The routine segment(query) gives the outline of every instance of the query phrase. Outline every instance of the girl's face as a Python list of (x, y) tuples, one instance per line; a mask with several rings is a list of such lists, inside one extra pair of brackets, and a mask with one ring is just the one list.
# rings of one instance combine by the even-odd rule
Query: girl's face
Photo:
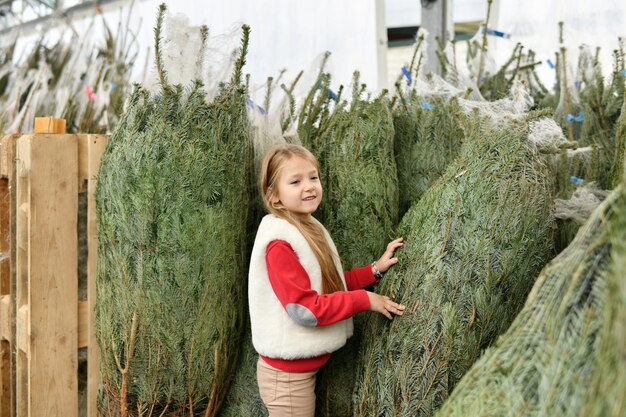
[(284, 162), (276, 186), (276, 192), (272, 200), (273, 203), (281, 202), (284, 207), (291, 212), (298, 215), (309, 215), (315, 211), (321, 202), (323, 192), (318, 172), (314, 164), (302, 157), (294, 156)]

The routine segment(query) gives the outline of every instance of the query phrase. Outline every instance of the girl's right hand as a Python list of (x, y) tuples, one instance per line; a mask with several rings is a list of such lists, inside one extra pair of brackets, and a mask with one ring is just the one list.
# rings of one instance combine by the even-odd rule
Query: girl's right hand
[(367, 293), (370, 301), (370, 306), (369, 310), (377, 312), (385, 315), (388, 319), (392, 320), (393, 318), (392, 313), (396, 315), (402, 315), (405, 309), (405, 305), (398, 304), (391, 300), (389, 297), (368, 291)]

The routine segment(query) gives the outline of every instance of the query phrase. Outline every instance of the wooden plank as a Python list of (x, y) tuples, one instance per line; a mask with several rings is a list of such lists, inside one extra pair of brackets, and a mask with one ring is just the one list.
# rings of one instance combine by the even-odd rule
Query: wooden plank
[[(28, 383), (28, 417), (47, 416), (77, 417), (78, 412), (77, 353), (78, 329), (77, 306), (77, 236), (78, 150), (76, 138), (69, 135), (34, 135), (30, 140), (30, 156), (29, 189), (30, 207), (28, 252), (29, 256), (29, 295), (28, 352), (29, 356)], [(21, 158), (19, 142), (30, 139), (23, 137), (18, 140), (18, 159)]]
[(13, 317), (12, 310), (11, 294), (0, 296), (0, 309), (1, 327), (0, 332), (2, 336), (0, 343), (0, 365), (2, 369), (0, 376), (0, 417), (11, 417), (13, 408), (12, 403), (13, 395), (13, 374), (12, 365), (14, 361), (12, 360), (13, 352), (12, 345), (11, 318)]
[[(29, 186), (30, 158), (30, 138), (26, 137), (16, 142), (16, 154), (20, 155), (19, 160), (15, 160), (15, 211), (15, 244), (12, 249), (15, 255), (14, 269), (15, 273), (16, 289), (15, 306), (18, 311), (21, 307), (28, 309), (28, 288), (29, 244), (29, 220), (30, 212), (29, 208), (30, 200)], [(16, 369), (15, 376), (16, 392), (15, 396), (16, 400), (15, 410), (17, 415), (21, 417), (28, 415), (29, 403), (29, 376), (28, 372), (29, 362), (26, 353), (18, 348), (16, 352)], [(16, 334), (13, 340), (17, 343), (18, 335)], [(18, 320), (16, 316), (16, 325), (19, 326)], [(24, 313), (19, 316), (23, 319)]]
[(0, 295), (10, 295), (11, 282), (10, 278), (11, 274), (10, 261), (10, 248), (6, 248), (8, 250), (0, 252), (0, 287), (8, 288), (0, 290)]
[[(23, 282), (25, 291), (27, 290), (28, 280), (27, 282), (28, 262), (28, 258), (24, 257), (29, 249), (29, 244), (28, 233), (24, 235), (20, 234), (20, 238), (16, 240), (17, 256), (24, 255), (19, 258), (26, 263), (22, 265), (16, 265), (19, 267), (24, 267), (19, 269), (24, 273), (25, 280)], [(28, 232), (30, 214), (30, 206), (29, 202), (24, 202), (16, 206), (16, 223), (17, 230), (21, 230), (25, 232)], [(27, 303), (27, 293), (25, 292), (22, 299), (23, 303)], [(22, 182), (21, 178), (18, 182)], [(28, 181), (28, 178), (23, 181)]]
[[(97, 391), (100, 380), (99, 365), (99, 351), (95, 336), (95, 323), (93, 315), (95, 302), (95, 282), (97, 251), (95, 205), (96, 178), (102, 154), (109, 138), (103, 135), (26, 135), (18, 142), (19, 155), (15, 164), (12, 156), (7, 156), (4, 137), (0, 141), (0, 160), (11, 161), (12, 167), (6, 167), (13, 185), (8, 185), (14, 198), (9, 198), (13, 214), (9, 234), (15, 243), (9, 245), (13, 257), (11, 274), (20, 278), (12, 280), (13, 290), (3, 296), (0, 292), (0, 336), (14, 341), (18, 352), (13, 380), (3, 385), (13, 387), (12, 408), (4, 407), (0, 399), (0, 417), (19, 416), (57, 415), (75, 416), (77, 400), (76, 360), (78, 347), (92, 347), (88, 352), (88, 416), (97, 416)], [(78, 297), (76, 290), (77, 241), (76, 230), (78, 188), (85, 181), (88, 186), (88, 301), (72, 304)], [(48, 310), (46, 317), (34, 317), (43, 311), (46, 303), (65, 310), (58, 322), (66, 324), (62, 329), (58, 326)], [(76, 161), (63, 181), (58, 178), (57, 172), (72, 161)], [(60, 136), (65, 138), (65, 143), (43, 144), (39, 140), (53, 140)], [(14, 314), (17, 322), (14, 327), (4, 318)], [(5, 361), (12, 348), (5, 343), (4, 356), (0, 355)], [(39, 289), (32, 288), (37, 275), (47, 277), (39, 280)], [(67, 143), (73, 141), (77, 148), (67, 152)], [(72, 337), (75, 342), (73, 349), (64, 349)], [(70, 365), (61, 365), (59, 358), (69, 359)], [(69, 239), (63, 239), (69, 230), (72, 235)], [(15, 335), (16, 326), (19, 330), (19, 335)], [(52, 377), (45, 383), (46, 375)], [(0, 251), (0, 269), (2, 256)]]
[[(9, 231), (10, 239), (10, 269), (9, 273), (10, 279), (10, 287), (11, 329), (11, 343), (15, 342), (15, 326), (13, 325), (16, 301), (16, 271), (15, 269), (17, 248), (16, 239), (16, 165), (14, 157), (15, 156), (17, 135), (11, 135), (10, 138), (5, 139), (5, 146), (7, 147), (8, 167), (7, 171), (8, 175), (10, 195), (10, 227)], [(8, 416), (16, 416), (16, 350), (14, 346), (11, 346), (10, 363), (11, 368), (10, 387), (11, 394), (10, 407), (3, 406), (3, 414), (5, 409), (10, 408)]]
[(1, 386), (0, 389), (0, 416), (5, 417), (12, 417), (11, 399), (12, 393), (11, 362), (12, 351), (10, 342), (7, 340), (0, 340), (0, 359), (3, 369), (0, 381)]
[(77, 348), (77, 301), (78, 297), (77, 282), (77, 240), (78, 148), (76, 138), (68, 135), (37, 135), (32, 138), (31, 149), (30, 196), (31, 200), (30, 237), (30, 275), (29, 279), (30, 293), (30, 373), (29, 377), (30, 403), (29, 417), (50, 416), (78, 417)]
[(16, 345), (17, 349), (25, 353), (26, 357), (29, 358), (30, 356), (30, 342), (29, 319), (29, 305), (22, 305), (17, 309), (16, 314)]
[(95, 316), (97, 261), (97, 249), (98, 249), (95, 193), (97, 182), (97, 176), (99, 171), (101, 159), (110, 137), (102, 135), (88, 135), (88, 191), (87, 234), (88, 256), (87, 274), (88, 282), (88, 310), (89, 314), (88, 349), (88, 372), (87, 395), (87, 416), (94, 417), (98, 415), (97, 405), (98, 389), (101, 380), (100, 369), (100, 353), (95, 332)]
[(9, 149), (8, 142), (10, 139), (11, 135), (7, 135), (9, 136), (4, 136), (0, 138), (0, 177), (4, 178), (8, 178), (9, 166), (9, 157), (7, 153)]
[(34, 133), (39, 134), (66, 134), (66, 120), (64, 119), (49, 117), (35, 117), (34, 129)]
[(13, 165), (13, 149), (15, 141), (13, 136), (5, 136), (0, 141), (0, 170), (6, 174), (0, 177), (0, 417), (11, 417), (12, 413), (13, 393), (13, 350), (11, 345), (13, 338), (12, 330), (13, 314), (12, 290), (11, 265), (11, 189), (9, 175), (12, 169), (9, 165)]
[(9, 182), (9, 178), (0, 178), (0, 295), (10, 294), (11, 290), (10, 265), (10, 255), (11, 243), (10, 222), (11, 212), (10, 208), (11, 204), (11, 196)]
[(4, 178), (8, 178), (14, 166), (13, 158), (16, 138), (20, 135), (5, 135), (0, 138), (0, 177)]
[(11, 342), (13, 337), (11, 329), (12, 327), (12, 310), (13, 304), (11, 298), (9, 294), (0, 296), (0, 337), (4, 340)]

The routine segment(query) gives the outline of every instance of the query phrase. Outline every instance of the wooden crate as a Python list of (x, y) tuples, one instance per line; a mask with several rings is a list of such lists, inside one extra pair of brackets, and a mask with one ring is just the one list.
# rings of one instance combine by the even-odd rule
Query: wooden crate
[[(2, 212), (0, 228), (8, 224), (8, 244), (5, 245), (5, 229), (1, 229), (2, 241), (0, 296), (0, 334), (2, 338), (2, 371), (0, 396), (0, 416), (32, 417), (47, 416), (71, 417), (78, 416), (78, 348), (88, 347), (87, 416), (97, 416), (97, 393), (99, 378), (99, 357), (94, 328), (95, 282), (97, 249), (95, 211), (95, 184), (101, 156), (108, 140), (104, 135), (36, 134), (19, 136), (6, 136), (0, 140), (0, 171), (7, 184), (9, 202), (4, 205), (4, 194), (0, 194)], [(87, 301), (78, 302), (78, 197), (81, 192), (87, 192)], [(5, 191), (0, 183), (0, 193)]]

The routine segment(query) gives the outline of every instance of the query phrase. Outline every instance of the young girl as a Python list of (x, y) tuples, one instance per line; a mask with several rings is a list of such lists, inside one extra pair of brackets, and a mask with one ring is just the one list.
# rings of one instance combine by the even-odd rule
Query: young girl
[(257, 377), (261, 397), (271, 417), (313, 417), (315, 408), (315, 382), (317, 370), (329, 360), (332, 352), (342, 347), (353, 332), (351, 316), (366, 310), (378, 312), (390, 319), (395, 315), (402, 315), (405, 307), (394, 302), (385, 296), (363, 290), (367, 286), (378, 281), (387, 270), (399, 260), (393, 256), (395, 250), (403, 245), (403, 238), (392, 241), (381, 258), (369, 265), (344, 273), (334, 243), (325, 228), (311, 214), (319, 207), (322, 197), (322, 187), (319, 176), (319, 166), (314, 156), (305, 148), (295, 145), (285, 145), (270, 150), (263, 160), (261, 178), (263, 199), (269, 214), (262, 219), (256, 237), (251, 257), (249, 276), (249, 301), (253, 344), (260, 357), (257, 364)]

